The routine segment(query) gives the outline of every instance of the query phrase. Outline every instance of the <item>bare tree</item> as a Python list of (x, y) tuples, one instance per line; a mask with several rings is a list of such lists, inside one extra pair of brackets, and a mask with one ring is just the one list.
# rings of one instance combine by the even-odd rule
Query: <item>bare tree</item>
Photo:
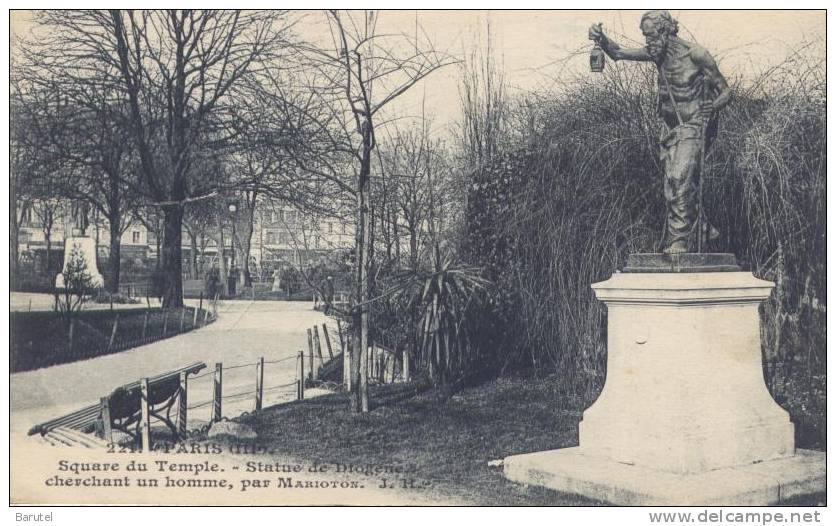
[(465, 163), (472, 168), (488, 163), (499, 151), (501, 138), (506, 130), (508, 115), (508, 98), (505, 86), (505, 77), (497, 63), (494, 46), (490, 20), (485, 21), (484, 42), (481, 30), (476, 34), (477, 44), (461, 64), (461, 81), (459, 91), (462, 119), (459, 124), (459, 140)]
[(46, 248), (45, 268), (48, 272), (51, 268), (51, 259), (52, 237), (53, 231), (56, 225), (56, 221), (60, 221), (64, 214), (66, 209), (65, 204), (62, 200), (54, 196), (46, 196), (37, 201), (33, 207), (33, 212), (37, 218), (44, 236)]
[(330, 110), (336, 135), (334, 142), (347, 151), (354, 177), (354, 193), (356, 216), (355, 244), (357, 253), (355, 284), (351, 312), (353, 332), (351, 384), (353, 394), (351, 406), (354, 411), (368, 412), (368, 380), (365, 371), (366, 350), (369, 345), (369, 304), (372, 300), (373, 283), (370, 273), (373, 263), (371, 183), (373, 153), (377, 145), (376, 126), (382, 120), (381, 111), (432, 72), (456, 61), (434, 49), (430, 41), (419, 42), (419, 35), (377, 33), (378, 15), (375, 11), (355, 12), (328, 11), (325, 15), (329, 26), (332, 46), (304, 46), (305, 55), (314, 72), (308, 89), (319, 97)]
[[(45, 184), (49, 186), (48, 197), (59, 195), (69, 199), (86, 202), (107, 221), (109, 233), (109, 256), (106, 288), (112, 292), (118, 292), (120, 283), (121, 237), (130, 225), (130, 220), (141, 202), (130, 147), (130, 138), (124, 124), (123, 106), (99, 85), (90, 82), (83, 85), (74, 85), (54, 90), (61, 103), (59, 111), (40, 115), (35, 119), (36, 129), (43, 134), (49, 147), (60, 163), (61, 169), (53, 172)], [(55, 86), (54, 81), (46, 85), (47, 89)]]
[[(384, 189), (388, 197), (384, 204), (388, 210), (382, 214), (382, 221), (394, 228), (399, 239), (401, 230), (406, 236), (409, 249), (408, 267), (414, 270), (418, 268), (418, 257), (426, 234), (435, 235), (441, 228), (441, 220), (447, 207), (444, 197), (444, 183), (451, 178), (451, 171), (442, 140), (431, 137), (431, 119), (423, 116), (413, 126), (396, 128), (382, 145), (380, 159), (387, 182)], [(392, 242), (398, 247), (400, 243), (398, 238)]]
[(266, 61), (280, 59), (278, 55), (284, 47), (288, 25), (283, 12), (226, 10), (60, 11), (42, 12), (38, 20), (50, 30), (43, 38), (43, 45), (62, 51), (50, 58), (52, 64), (80, 78), (103, 77), (124, 94), (128, 107), (128, 122), (137, 156), (142, 190), (153, 205), (161, 207), (164, 224), (162, 263), (165, 307), (182, 305), (181, 231), (184, 206), (205, 196), (196, 192), (195, 156), (211, 142), (224, 141), (237, 132), (229, 122), (229, 108), (237, 87), (246, 76), (265, 66)]
[(10, 284), (13, 289), (19, 286), (20, 262), (19, 249), (21, 228), (25, 218), (31, 216), (34, 201), (38, 196), (38, 188), (43, 187), (44, 182), (50, 179), (53, 172), (58, 170), (59, 165), (49, 146), (47, 138), (52, 130), (45, 133), (38, 129), (38, 113), (46, 111), (54, 111), (54, 98), (46, 91), (21, 81), (19, 77), (13, 76), (10, 86), (10, 171), (9, 194), (10, 247)]

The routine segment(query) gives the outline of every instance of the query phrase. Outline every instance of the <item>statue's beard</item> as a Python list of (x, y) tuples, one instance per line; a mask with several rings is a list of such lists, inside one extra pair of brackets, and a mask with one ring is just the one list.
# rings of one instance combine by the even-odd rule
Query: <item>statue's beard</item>
[(665, 52), (667, 46), (665, 41), (661, 40), (652, 41), (647, 44), (647, 48), (648, 52), (652, 58), (657, 59), (662, 58)]

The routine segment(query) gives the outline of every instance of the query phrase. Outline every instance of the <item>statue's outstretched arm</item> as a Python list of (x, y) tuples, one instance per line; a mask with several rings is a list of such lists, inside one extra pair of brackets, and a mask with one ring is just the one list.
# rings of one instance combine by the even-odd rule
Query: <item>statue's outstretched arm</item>
[(589, 31), (589, 38), (599, 44), (604, 51), (612, 60), (652, 61), (652, 58), (645, 48), (636, 48), (622, 49), (619, 45), (608, 38), (603, 32), (601, 24), (596, 24), (591, 27)]
[(646, 48), (622, 48), (617, 44), (605, 36), (605, 37), (601, 39), (601, 46), (608, 56), (614, 60), (650, 61), (652, 61), (652, 58), (647, 51)]

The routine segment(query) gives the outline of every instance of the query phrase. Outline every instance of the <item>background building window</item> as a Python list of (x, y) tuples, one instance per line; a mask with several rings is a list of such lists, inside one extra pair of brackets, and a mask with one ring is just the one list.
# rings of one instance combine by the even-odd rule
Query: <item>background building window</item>
[(132, 243), (135, 244), (140, 244), (141, 242), (141, 235), (140, 231), (132, 231)]

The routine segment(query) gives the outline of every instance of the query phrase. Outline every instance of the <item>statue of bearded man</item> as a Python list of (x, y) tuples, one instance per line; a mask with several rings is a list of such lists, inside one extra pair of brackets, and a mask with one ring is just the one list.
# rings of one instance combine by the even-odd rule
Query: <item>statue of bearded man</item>
[(623, 49), (604, 34), (599, 23), (589, 29), (589, 38), (597, 42), (612, 60), (650, 61), (656, 64), (658, 71), (658, 112), (664, 123), (660, 141), (660, 155), (664, 171), (664, 193), (667, 209), (663, 252), (670, 254), (704, 251), (707, 241), (719, 237), (719, 232), (706, 220), (702, 207), (700, 180), (705, 155), (716, 136), (719, 112), (730, 100), (730, 90), (728, 84), (711, 55), (702, 46), (678, 38), (678, 23), (666, 10), (654, 10), (643, 14), (640, 25), (646, 44), (643, 48)]

